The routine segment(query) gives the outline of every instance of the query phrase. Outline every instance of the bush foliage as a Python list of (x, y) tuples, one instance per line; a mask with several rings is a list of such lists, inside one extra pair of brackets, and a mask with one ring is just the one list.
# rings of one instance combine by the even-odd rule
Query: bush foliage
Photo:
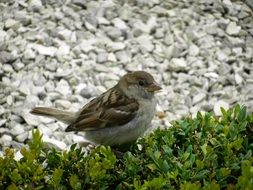
[(247, 114), (245, 107), (237, 106), (227, 111), (222, 109), (223, 117), (215, 117), (210, 113), (203, 115), (199, 112), (196, 118), (187, 118), (172, 122), (173, 127), (165, 129), (159, 129), (148, 136), (139, 140), (136, 144), (132, 145), (128, 151), (124, 153), (123, 157), (117, 158), (110, 147), (101, 146), (94, 149), (87, 155), (73, 144), (70, 151), (61, 152), (54, 149), (48, 149), (41, 140), (41, 135), (38, 130), (33, 132), (33, 139), (29, 144), (29, 148), (22, 148), (21, 151), (23, 158), (17, 162), (14, 158), (14, 153), (12, 149), (6, 149), (4, 157), (0, 157), (0, 189), (7, 189), (11, 190), (20, 189), (92, 189), (135, 189), (139, 190), (154, 189), (208, 190), (225, 189), (253, 189), (253, 159), (252, 155), (253, 145), (253, 114)]

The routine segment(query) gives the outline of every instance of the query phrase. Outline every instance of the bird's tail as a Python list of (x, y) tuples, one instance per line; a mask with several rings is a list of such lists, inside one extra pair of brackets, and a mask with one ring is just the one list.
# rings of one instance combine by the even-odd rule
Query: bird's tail
[(74, 112), (65, 111), (52, 108), (42, 107), (34, 107), (30, 112), (30, 113), (41, 116), (45, 116), (48, 117), (53, 118), (62, 122), (66, 124), (70, 124), (74, 122), (76, 118), (76, 113)]

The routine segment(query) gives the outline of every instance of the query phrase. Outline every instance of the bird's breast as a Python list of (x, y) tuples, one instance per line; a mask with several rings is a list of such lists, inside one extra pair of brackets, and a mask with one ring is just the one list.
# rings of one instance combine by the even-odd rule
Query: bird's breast
[(150, 100), (144, 100), (138, 101), (139, 105), (139, 109), (138, 109), (137, 113), (133, 119), (127, 123), (121, 126), (109, 127), (95, 131), (87, 131), (85, 137), (86, 135), (87, 140), (89, 140), (98, 144), (109, 145), (119, 145), (127, 143), (134, 141), (139, 137), (142, 136), (150, 125), (151, 121), (152, 120), (155, 113), (156, 104), (156, 100), (154, 98)]

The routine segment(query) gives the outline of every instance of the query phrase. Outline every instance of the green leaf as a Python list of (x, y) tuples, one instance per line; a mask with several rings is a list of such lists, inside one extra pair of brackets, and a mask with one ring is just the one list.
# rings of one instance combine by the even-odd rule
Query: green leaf
[(17, 186), (13, 183), (7, 187), (7, 190), (18, 190)]
[(204, 155), (204, 157), (207, 153), (207, 144), (206, 143), (202, 145), (201, 148), (202, 152)]
[(207, 170), (202, 170), (198, 172), (197, 173), (194, 177), (193, 175), (193, 179), (195, 180), (199, 180), (205, 178), (206, 175), (210, 173), (210, 171), (206, 169)]
[(52, 175), (52, 183), (54, 187), (60, 186), (58, 185), (60, 184), (62, 177), (63, 173), (63, 169), (59, 168), (55, 169)]
[(238, 121), (241, 122), (245, 121), (247, 112), (246, 107), (242, 107), (239, 111), (239, 112), (237, 116)]
[(69, 180), (70, 182), (71, 187), (76, 190), (81, 190), (81, 183), (79, 181), (78, 176), (74, 174), (74, 175), (71, 176)]
[(12, 173), (11, 177), (12, 181), (18, 184), (18, 182), (22, 180), (22, 176), (20, 174), (18, 170), (18, 168), (15, 168)]

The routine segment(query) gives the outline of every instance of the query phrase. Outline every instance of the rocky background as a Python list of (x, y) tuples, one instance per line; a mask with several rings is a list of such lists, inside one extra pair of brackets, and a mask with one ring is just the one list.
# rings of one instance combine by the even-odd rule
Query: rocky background
[(207, 0), (103, 0), (96, 1), (83, 0), (0, 0), (0, 156), (4, 147), (13, 147), (17, 149), (23, 146), (31, 136), (31, 129), (38, 128), (43, 134), (43, 140), (48, 143), (61, 149), (65, 149), (73, 143), (85, 141), (81, 133), (64, 133), (65, 125), (50, 119), (31, 115), (28, 111), (33, 107), (39, 105), (49, 106), (76, 111), (93, 97), (103, 92), (114, 85), (122, 75), (128, 71), (137, 70), (144, 70), (150, 72), (163, 87), (163, 91), (158, 94), (158, 113), (153, 122), (153, 127), (162, 126), (169, 127), (170, 121), (186, 115), (195, 115), (197, 111), (213, 111), (216, 115), (220, 114), (219, 106), (227, 108), (237, 103), (243, 104), (252, 110), (253, 102), (253, 1)]

